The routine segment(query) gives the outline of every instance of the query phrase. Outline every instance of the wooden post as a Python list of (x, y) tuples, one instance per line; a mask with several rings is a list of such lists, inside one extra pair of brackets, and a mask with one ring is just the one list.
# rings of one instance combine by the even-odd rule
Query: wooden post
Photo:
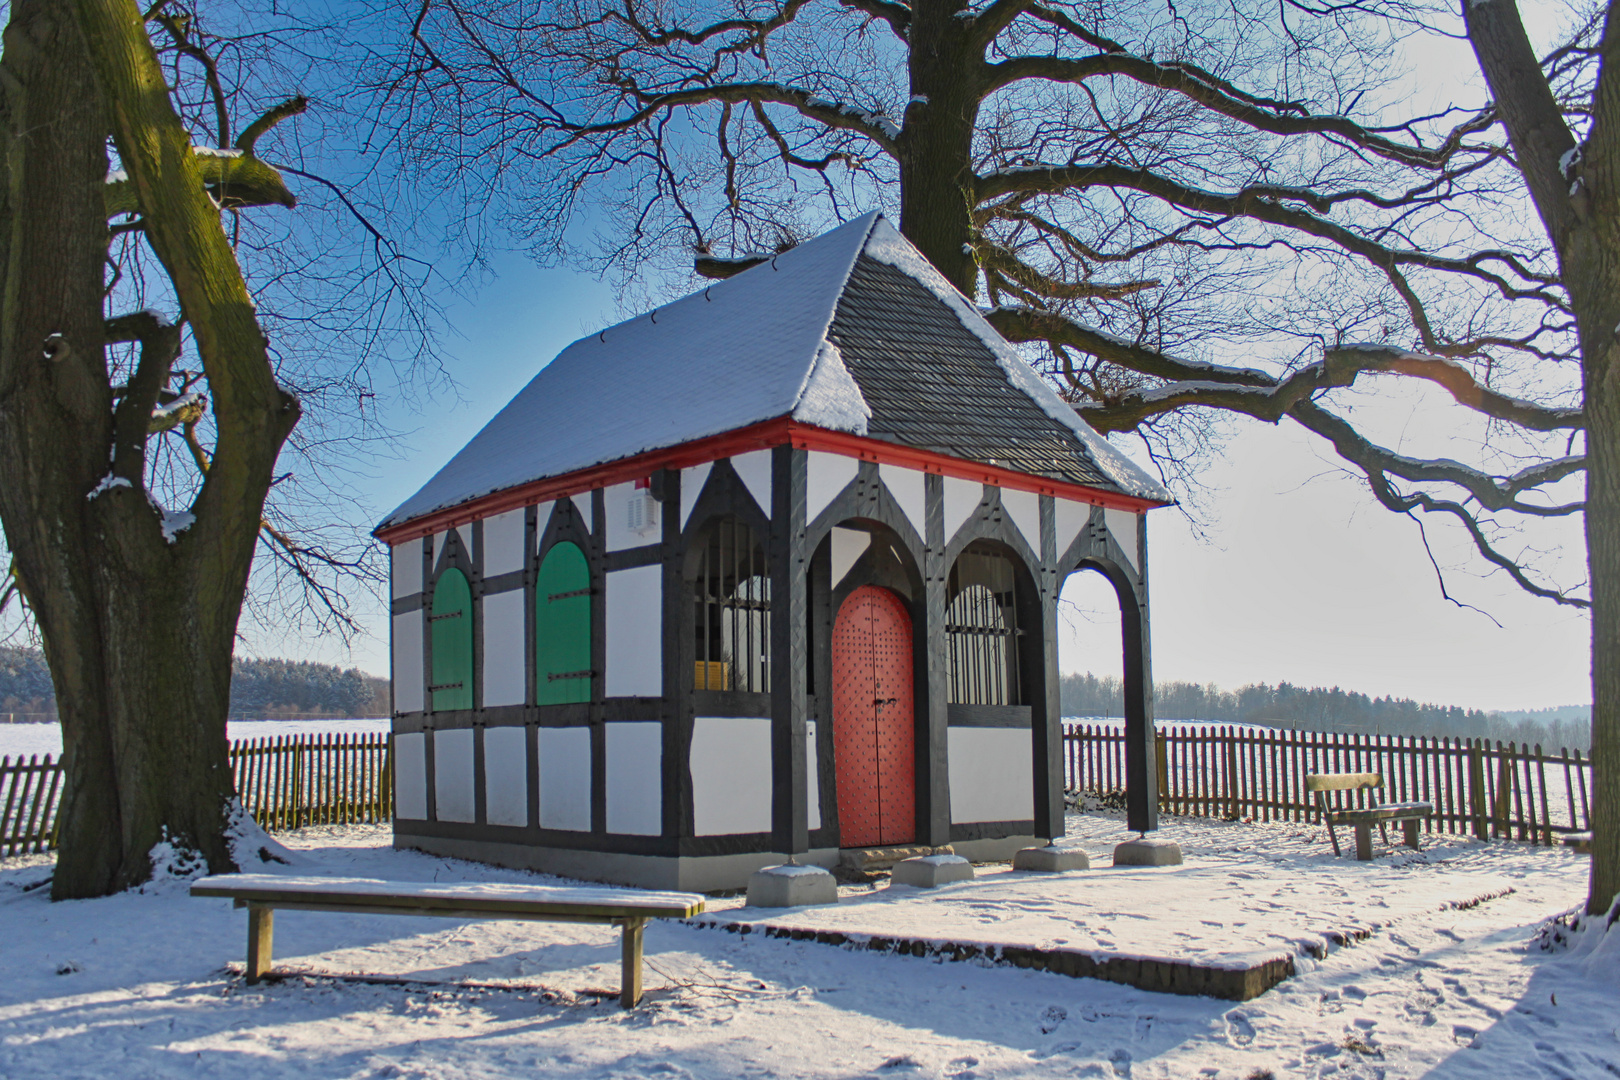
[(1497, 745), (1498, 763), (1496, 793), (1493, 809), (1493, 820), (1495, 824), (1495, 836), (1512, 839), (1511, 801), (1513, 778), (1512, 766), (1513, 762), (1513, 752), (1511, 747), (1504, 749), (1499, 739)]
[(1237, 729), (1224, 726), (1221, 730), (1225, 748), (1225, 763), (1228, 809), (1227, 807), (1227, 820), (1239, 821), (1241, 816), (1239, 805), (1240, 798), (1238, 768)]
[(1474, 821), (1474, 831), (1477, 838), (1483, 841), (1489, 840), (1489, 831), (1484, 776), (1484, 770), (1481, 752), (1481, 740), (1469, 740), (1469, 793), (1470, 811)]
[(250, 903), (248, 907), (248, 939), (246, 969), (246, 981), (249, 985), (256, 984), (270, 971), (272, 964), (273, 908)]
[(642, 971), (643, 937), (646, 919), (628, 918), (623, 921), (621, 977), (621, 1007), (628, 1009), (636, 1007), (642, 996)]
[(1161, 810), (1171, 811), (1168, 759), (1167, 750), (1167, 737), (1164, 731), (1158, 731), (1155, 736), (1155, 758)]

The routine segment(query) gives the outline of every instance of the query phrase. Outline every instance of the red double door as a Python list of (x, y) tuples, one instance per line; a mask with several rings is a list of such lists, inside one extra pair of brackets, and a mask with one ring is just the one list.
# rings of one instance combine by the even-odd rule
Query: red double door
[(908, 613), (896, 594), (871, 585), (855, 589), (841, 605), (832, 631), (832, 661), (834, 745), (841, 847), (854, 847), (912, 842), (915, 838), (915, 726), (914, 722), (912, 628)]

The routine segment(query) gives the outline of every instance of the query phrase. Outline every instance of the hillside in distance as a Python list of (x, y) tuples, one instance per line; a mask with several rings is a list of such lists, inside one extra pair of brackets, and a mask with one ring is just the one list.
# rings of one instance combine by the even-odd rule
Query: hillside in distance
[[(391, 713), (388, 681), (355, 669), (306, 661), (236, 658), (233, 663), (229, 717), (237, 719), (384, 717)], [(0, 719), (54, 721), (56, 706), (49, 670), (40, 651), (32, 648), (0, 647), (0, 715)]]

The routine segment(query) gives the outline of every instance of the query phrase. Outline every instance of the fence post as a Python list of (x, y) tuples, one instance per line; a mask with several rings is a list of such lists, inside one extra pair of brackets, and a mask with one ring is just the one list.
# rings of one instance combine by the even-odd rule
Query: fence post
[(1513, 753), (1511, 746), (1505, 750), (1499, 739), (1496, 745), (1498, 761), (1496, 795), (1493, 807), (1493, 832), (1497, 837), (1512, 838), (1511, 802), (1513, 780)]
[(1170, 812), (1169, 774), (1167, 750), (1167, 737), (1163, 731), (1156, 731), (1155, 736), (1155, 762), (1157, 774), (1160, 809)]
[(1222, 727), (1222, 735), (1225, 745), (1227, 801), (1228, 805), (1227, 819), (1235, 821), (1240, 819), (1238, 769), (1237, 731), (1230, 727)]
[(1469, 778), (1470, 812), (1474, 820), (1474, 831), (1477, 838), (1483, 841), (1489, 840), (1484, 772), (1481, 748), (1482, 740), (1472, 738), (1469, 743)]

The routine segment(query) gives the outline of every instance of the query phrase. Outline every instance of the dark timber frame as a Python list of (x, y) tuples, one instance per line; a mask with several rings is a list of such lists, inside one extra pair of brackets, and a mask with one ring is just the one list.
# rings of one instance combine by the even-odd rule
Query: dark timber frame
[[(396, 821), (398, 843), (512, 863), (553, 866), (569, 852), (568, 872), (591, 877), (591, 852), (601, 857), (600, 877), (665, 885), (699, 881), (676, 872), (649, 875), (643, 867), (736, 856), (776, 857), (834, 851), (840, 844), (829, 665), (832, 620), (844, 597), (861, 584), (887, 588), (904, 602), (914, 628), (917, 843), (933, 845), (1063, 835), (1064, 804), (1057, 664), (1057, 597), (1068, 574), (1091, 569), (1108, 578), (1120, 600), (1126, 693), (1128, 818), (1133, 830), (1157, 827), (1148, 638), (1145, 536), (1138, 513), (1128, 553), (1109, 527), (1108, 509), (1089, 492), (1022, 477), (1020, 488), (1007, 488), (1008, 474), (965, 463), (927, 461), (866, 441), (850, 456), (850, 437), (837, 435), (833, 451), (800, 428), (768, 449), (769, 496), (760, 500), (726, 455), (688, 467), (649, 468), (645, 478), (662, 507), (659, 532), (642, 545), (608, 550), (605, 487), (567, 493), (525, 511), (523, 570), (484, 577), (486, 515), (472, 520), (468, 545), (453, 525), (422, 544), (422, 592), (395, 599), (395, 614), (422, 612), (440, 575), (452, 565), (467, 575), (473, 598), (475, 699), (471, 710), (404, 712), (395, 717), (396, 733), (425, 733), (426, 819)], [(769, 692), (706, 689), (695, 686), (694, 576), (709, 529), (724, 519), (746, 524), (761, 545), (770, 581)], [(968, 549), (996, 551), (1011, 563), (1020, 642), (1017, 704), (952, 704), (945, 636), (948, 583), (953, 563)], [(718, 835), (698, 835), (691, 756), (697, 717), (768, 719), (770, 734), (769, 827)], [(591, 572), (591, 694), (588, 703), (535, 704), (534, 586), (541, 560), (563, 541), (584, 553)], [(603, 678), (607, 625), (603, 582), (609, 573), (644, 566), (661, 566), (662, 693), (654, 697), (607, 697)], [(969, 729), (1015, 729), (1029, 732), (1031, 809), (1027, 816), (995, 821), (952, 821), (950, 733)], [(608, 830), (606, 736), (611, 724), (640, 721), (661, 725), (657, 835), (613, 833)], [(582, 832), (540, 826), (537, 756), (541, 728), (584, 728), (590, 737), (590, 829)], [(485, 598), (523, 589), (526, 700), (521, 705), (484, 705)], [(489, 823), (484, 733), (503, 726), (525, 729), (527, 825)], [(473, 728), (476, 821), (437, 821), (432, 732)], [(843, 460), (854, 475), (809, 518), (812, 455)], [(932, 467), (921, 475), (922, 514), (914, 521), (885, 481), (884, 467), (918, 468)], [(946, 477), (992, 483), (946, 536)], [(833, 529), (864, 533), (867, 545), (837, 582), (832, 580)], [(1002, 496), (1011, 489), (1027, 500), (1035, 487), (1040, 535), (1028, 538)], [(1058, 500), (1067, 500), (1071, 524), (1058, 551)], [(431, 634), (424, 634), (424, 670), (431, 670)]]

